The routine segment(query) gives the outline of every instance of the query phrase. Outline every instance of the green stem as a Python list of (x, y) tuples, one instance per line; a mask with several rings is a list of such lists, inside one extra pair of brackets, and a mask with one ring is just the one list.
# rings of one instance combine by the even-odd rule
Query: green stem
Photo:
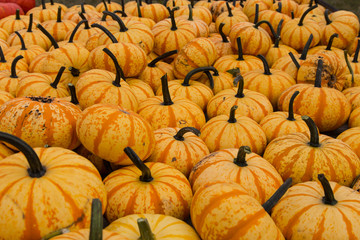
[(329, 17), (329, 11), (327, 8), (324, 13), (324, 16), (326, 21), (326, 25), (328, 25), (332, 23), (332, 22)]
[(321, 80), (322, 75), (323, 65), (323, 61), (324, 60), (320, 59), (318, 61), (317, 71), (316, 69), (315, 85), (313, 86), (320, 88), (321, 88), (321, 84), (322, 78)]
[(102, 205), (100, 199), (96, 198), (92, 200), (91, 214), (90, 231), (89, 236), (89, 240), (102, 240), (103, 238), (103, 224)]
[(175, 50), (174, 50), (167, 52), (163, 54), (151, 61), (148, 65), (148, 67), (156, 67), (156, 63), (157, 63), (162, 60), (167, 58), (177, 53), (179, 51)]
[(197, 136), (200, 136), (200, 131), (197, 129), (193, 127), (183, 127), (185, 128), (181, 128), (176, 134), (176, 135), (172, 136), (177, 140), (179, 141), (183, 141), (185, 140), (184, 135), (189, 132), (191, 132)]
[(72, 83), (68, 83), (68, 87), (70, 91), (71, 100), (69, 101), (75, 105), (78, 105), (79, 103), (76, 93), (76, 91), (75, 87)]
[(85, 16), (84, 13), (80, 12), (77, 14), (79, 14), (81, 18), (84, 22), (85, 26), (84, 29), (89, 30), (87, 29), (91, 29), (90, 28), (88, 21)]
[(281, 39), (280, 35), (281, 33), (281, 28), (284, 21), (285, 20), (281, 19), (278, 25), (277, 29), (277, 33), (275, 37), (274, 49), (275, 48), (279, 48), (279, 44)]
[(292, 121), (296, 121), (295, 117), (294, 119), (294, 114), (293, 107), (294, 101), (297, 96), (299, 93), (299, 91), (295, 91), (292, 96), (289, 102), (288, 116), (287, 120)]
[(103, 13), (112, 17), (112, 19), (116, 21), (119, 25), (120, 29), (120, 32), (124, 32), (128, 31), (128, 29), (125, 25), (124, 23), (119, 16), (118, 16), (114, 13), (108, 11), (104, 11)]
[(120, 10), (115, 10), (114, 13), (121, 13), (122, 18), (123, 17), (127, 17), (127, 15), (124, 11)]
[(21, 46), (21, 50), (27, 50), (23, 37), (17, 32), (19, 31), (15, 31), (15, 34), (19, 37), (21, 44), (22, 48)]
[(235, 60), (240, 61), (244, 61), (243, 54), (241, 39), (241, 37), (239, 37), (235, 40), (237, 41), (238, 51), (238, 58)]
[(105, 48), (103, 50), (112, 60), (114, 64), (116, 71), (116, 77), (114, 81), (112, 82), (114, 86), (119, 87), (121, 87), (120, 82), (120, 81), (122, 77), (125, 81), (125, 77), (123, 72), (118, 62), (116, 57), (115, 56), (109, 49)]
[(39, 158), (35, 152), (30, 145), (29, 145), (24, 141), (17, 137), (10, 134), (4, 132), (0, 132), (0, 140), (2, 141), (10, 144), (17, 148), (19, 151), (23, 153), (27, 160), (29, 165), (28, 173), (31, 178), (41, 178), (46, 173), (46, 169), (43, 167)]
[(41, 0), (42, 8), (42, 9), (46, 9), (46, 7), (45, 0)]
[(162, 105), (169, 106), (167, 105), (172, 105), (174, 104), (171, 98), (168, 86), (167, 74), (165, 74), (165, 75), (161, 77), (161, 82), (163, 97), (163, 101)]
[(352, 81), (351, 79), (352, 85), (354, 82), (354, 72), (350, 62), (348, 58), (348, 51), (346, 50), (344, 50), (344, 53), (345, 61), (352, 77)]
[[(106, 11), (108, 11), (108, 7), (106, 1), (104, 0), (102, 0), (105, 10)], [(110, 4), (110, 3), (109, 2), (109, 4)]]
[(337, 39), (339, 35), (337, 33), (333, 33), (335, 34), (332, 34), (327, 45), (326, 49), (325, 50), (331, 51), (331, 49), (335, 36)]
[(207, 71), (215, 71), (217, 70), (213, 67), (201, 67), (194, 69), (189, 72), (185, 77), (183, 83), (180, 85), (185, 86), (190, 86), (189, 82), (191, 78), (191, 77), (197, 73)]
[(264, 68), (264, 74), (267, 75), (272, 75), (272, 72), (271, 74), (270, 68), (267, 61), (266, 62), (266, 58), (262, 55), (258, 54), (260, 55), (257, 55), (258, 58), (262, 60)]
[(94, 28), (99, 28), (101, 30), (109, 37), (113, 44), (114, 43), (118, 43), (118, 41), (112, 33), (105, 27), (99, 24), (95, 23), (90, 26)]
[(222, 40), (224, 43), (228, 43), (229, 41), (227, 37), (224, 33), (223, 30), (223, 26), (224, 28), (225, 23), (221, 23), (219, 26), (219, 32), (222, 38)]
[(25, 58), (21, 55), (20, 55), (16, 57), (15, 57), (12, 62), (11, 67), (11, 73), (10, 77), (13, 78), (18, 78), (17, 74), (16, 73), (16, 66), (19, 60)]
[(58, 44), (54, 38), (41, 24), (37, 24), (38, 29), (45, 35), (46, 35), (51, 42), (55, 49), (59, 48), (59, 45)]
[(300, 64), (299, 63), (296, 59), (292, 52), (290, 52), (288, 53), (291, 59), (295, 65), (298, 70), (300, 68)]
[(312, 33), (309, 37), (309, 38), (305, 46), (299, 59), (304, 60), (306, 60), (309, 48), (310, 48), (312, 40), (313, 40), (313, 35)]
[(335, 199), (333, 191), (329, 182), (326, 178), (324, 174), (318, 174), (318, 179), (320, 182), (322, 186), (324, 191), (324, 195), (325, 195), (322, 200), (323, 203), (328, 205), (332, 205), (333, 206), (337, 204), (337, 200)]
[(136, 0), (137, 4), (138, 17), (142, 17), (140, 6), (140, 0)]
[(76, 33), (80, 26), (88, 20), (81, 20), (75, 27), (72, 33), (71, 34), (68, 42), (71, 43), (73, 43), (73, 40)]
[(16, 9), (15, 20), (21, 20), (20, 15), (20, 10), (18, 9)]
[(276, 11), (280, 13), (281, 13), (282, 9), (282, 3), (280, 2), (278, 2), (278, 9)]
[(303, 26), (303, 22), (307, 14), (309, 13), (314, 9), (318, 7), (318, 5), (315, 5), (311, 7), (306, 10), (301, 17), (299, 21), (298, 26)]
[(138, 226), (140, 234), (140, 238), (139, 236), (138, 240), (156, 240), (155, 236), (152, 232), (149, 224), (146, 218), (138, 218), (137, 221)]
[(142, 172), (142, 175), (140, 177), (140, 181), (145, 182), (151, 182), (153, 179), (152, 175), (151, 177), (151, 172), (149, 168), (144, 164), (138, 156), (130, 147), (127, 147), (123, 150), (137, 168)]
[(270, 215), (272, 209), (285, 194), (290, 187), (292, 183), (292, 178), (288, 178), (273, 195), (262, 205), (266, 212)]
[(228, 4), (230, 3), (226, 1), (226, 4), (228, 12), (228, 17), (233, 17), (232, 11), (230, 5)]
[(61, 6), (58, 7), (57, 18), (57, 22), (60, 22), (58, 23), (62, 22), (62, 18), (61, 11), (62, 10)]
[(4, 55), (2, 48), (1, 46), (0, 48), (0, 62), (2, 63), (6, 63), (7, 62)]
[(308, 116), (302, 116), (302, 121), (303, 119), (306, 123), (310, 131), (310, 140), (309, 145), (312, 147), (319, 147), (322, 145), (319, 142), (319, 135), (317, 127), (314, 121)]
[(192, 10), (193, 6), (190, 4), (188, 5), (189, 11), (189, 16), (188, 20), (191, 21), (193, 21), (193, 8)]
[(27, 32), (32, 32), (33, 19), (33, 15), (32, 12), (29, 16), (29, 23), (28, 27)]
[(67, 67), (62, 66), (59, 70), (59, 71), (55, 79), (55, 80), (49, 85), (55, 89), (57, 89), (57, 87), (60, 81), (61, 77), (63, 73), (66, 68)]
[(238, 151), (238, 153), (236, 159), (235, 157), (233, 162), (238, 166), (240, 167), (244, 167), (248, 166), (247, 162), (246, 161), (246, 154), (250, 154), (251, 152), (251, 150), (249, 146), (241, 146)]
[(354, 57), (352, 62), (354, 63), (358, 63), (359, 52), (360, 48), (360, 39), (358, 39), (358, 42), (357, 47), (355, 52)]
[(259, 4), (256, 4), (255, 7), (255, 13), (254, 24), (257, 24), (258, 23), (259, 15)]
[(170, 14), (171, 24), (171, 30), (174, 31), (175, 31), (179, 28), (177, 28), (175, 19), (174, 15), (174, 11), (178, 10), (179, 8), (180, 7), (176, 7), (172, 9), (171, 10), (168, 6), (167, 8)]
[(258, 29), (259, 26), (264, 23), (267, 24), (272, 33), (272, 34), (275, 38), (277, 34), (276, 34), (274, 29), (270, 23), (271, 22), (265, 21), (267, 20), (263, 20), (259, 22), (254, 25), (254, 28)]
[(238, 85), (237, 94), (234, 96), (237, 98), (243, 98), (245, 96), (243, 92), (244, 88), (244, 80), (242, 76), (242, 75), (238, 74), (234, 80)]
[(235, 105), (231, 108), (230, 113), (230, 115), (228, 121), (230, 123), (236, 123), (237, 121), (235, 117), (235, 112), (238, 107), (239, 106)]

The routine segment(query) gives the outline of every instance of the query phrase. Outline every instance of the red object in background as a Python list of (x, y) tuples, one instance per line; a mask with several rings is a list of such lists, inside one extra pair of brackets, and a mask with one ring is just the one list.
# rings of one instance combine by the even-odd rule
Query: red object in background
[(30, 10), (30, 9), (35, 7), (35, 0), (0, 0), (0, 3), (15, 3), (17, 4), (23, 9), (24, 13), (25, 13)]
[(14, 3), (6, 3), (0, 2), (0, 19), (1, 19), (10, 15), (14, 15), (15, 14), (17, 9), (20, 9), (20, 14), (24, 14), (24, 12), (23, 10), (18, 4)]

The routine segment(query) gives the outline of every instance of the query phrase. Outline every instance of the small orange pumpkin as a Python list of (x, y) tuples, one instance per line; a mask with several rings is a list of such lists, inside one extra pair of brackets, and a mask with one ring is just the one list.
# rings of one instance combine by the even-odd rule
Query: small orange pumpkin
[(337, 139), (341, 140), (349, 145), (352, 149), (357, 155), (360, 159), (360, 137), (359, 139), (360, 133), (360, 127), (354, 127), (347, 130), (346, 130), (339, 135), (338, 134)]
[(360, 107), (358, 107), (354, 109), (351, 113), (349, 118), (348, 125), (350, 128), (359, 127), (360, 127)]
[(23, 56), (19, 55), (20, 56), (15, 57), (11, 65), (11, 71), (8, 70), (0, 71), (0, 90), (2, 90), (10, 93), (12, 96), (16, 96), (16, 90), (21, 79), (21, 77), (28, 75), (28, 72), (23, 71), (19, 71), (17, 72), (16, 66), (19, 61), (19, 60), (23, 59)]
[[(16, 31), (26, 28), (28, 28), (29, 20), (29, 16), (24, 15), (20, 15), (20, 11), (18, 8), (15, 15), (11, 15), (0, 20), (0, 28), (6, 30), (6, 35), (10, 34)], [(36, 20), (32, 23), (34, 28), (36, 27), (36, 26), (39, 22)], [(0, 37), (0, 39), (3, 39), (3, 38)], [(4, 39), (4, 41), (5, 40), (8, 38)]]
[(348, 88), (343, 91), (342, 92), (349, 101), (352, 107), (352, 111), (353, 110), (358, 107), (360, 107), (360, 87), (350, 87), (352, 88)]

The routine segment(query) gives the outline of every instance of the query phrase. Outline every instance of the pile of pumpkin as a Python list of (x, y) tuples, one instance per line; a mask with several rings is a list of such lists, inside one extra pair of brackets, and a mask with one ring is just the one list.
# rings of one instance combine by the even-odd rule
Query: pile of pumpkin
[[(207, 1), (169, 0), (162, 4), (138, 0), (120, 4), (106, 0), (95, 7), (85, 4), (67, 7), (52, 0), (46, 4), (43, 0), (41, 6), (30, 9), (23, 16), (19, 8), (13, 15), (0, 19), (0, 154), (0, 239), (268, 239), (360, 239), (360, 183), (356, 180), (360, 172), (360, 106), (359, 19), (350, 11), (337, 11), (320, 0), (285, 0)], [(344, 128), (349, 128), (334, 139), (334, 132)], [(109, 224), (103, 231), (103, 213)]]

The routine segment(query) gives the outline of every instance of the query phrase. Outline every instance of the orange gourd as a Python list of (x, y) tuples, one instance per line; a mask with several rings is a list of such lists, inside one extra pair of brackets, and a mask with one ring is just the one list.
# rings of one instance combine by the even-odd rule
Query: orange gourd
[(210, 40), (214, 43), (216, 50), (217, 53), (216, 60), (223, 56), (228, 55), (233, 55), (234, 53), (233, 48), (232, 50), (231, 44), (228, 37), (226, 36), (222, 30), (225, 24), (226, 23), (220, 23), (219, 27), (219, 31), (218, 29), (220, 35), (209, 37), (209, 41)]
[(0, 89), (9, 93), (13, 96), (16, 96), (16, 90), (21, 79), (21, 77), (28, 75), (28, 72), (23, 71), (19, 71), (17, 72), (16, 66), (19, 61), (20, 60), (24, 57), (20, 55), (13, 59), (11, 66), (11, 70), (10, 71), (8, 70), (0, 71)]
[(337, 139), (341, 140), (349, 145), (357, 155), (360, 159), (360, 137), (359, 139), (360, 133), (360, 127), (354, 127), (349, 129), (348, 129), (343, 132), (337, 136)]
[[(20, 15), (20, 11), (18, 8), (15, 15), (12, 15), (1, 19), (0, 22), (0, 28), (1, 28), (7, 31), (6, 35), (10, 34), (16, 31), (20, 30), (24, 28), (28, 28), (29, 20), (29, 16), (24, 15)], [(36, 27), (36, 26), (39, 22), (36, 20), (32, 23), (34, 28)], [(3, 38), (0, 37), (2, 40)], [(8, 38), (4, 39), (5, 40)]]
[[(57, 18), (57, 7), (51, 7), (46, 5), (44, 0), (41, 0), (41, 6), (36, 7), (29, 10), (26, 14), (27, 15), (33, 14), (34, 18), (38, 20), (40, 22), (44, 22), (50, 20), (56, 20)], [(65, 12), (63, 8), (62, 10), (63, 14)]]

